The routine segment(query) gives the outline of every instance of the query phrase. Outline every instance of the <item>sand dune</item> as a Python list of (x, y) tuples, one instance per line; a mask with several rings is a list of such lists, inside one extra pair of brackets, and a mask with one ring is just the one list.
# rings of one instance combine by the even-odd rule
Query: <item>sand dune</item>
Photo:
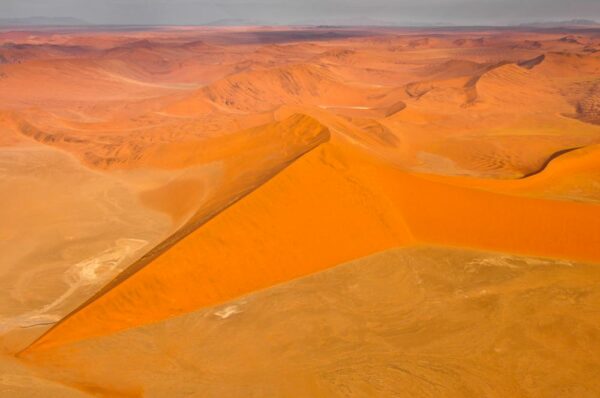
[(298, 64), (259, 71), (246, 72), (228, 77), (222, 81), (218, 81), (203, 90), (205, 95), (211, 100), (222, 106), (230, 107), (237, 110), (250, 111), (265, 111), (274, 110), (278, 105), (303, 103), (308, 104), (319, 102), (332, 103), (339, 103), (340, 99), (349, 104), (354, 98), (363, 98), (367, 94), (362, 90), (346, 86), (331, 72), (326, 67), (311, 65)]
[(581, 100), (577, 104), (577, 109), (576, 107), (577, 114), (581, 120), (591, 123), (600, 124), (600, 85), (596, 84), (591, 87)]
[[(73, 313), (33, 345), (34, 350), (84, 338), (107, 334), (162, 319), (172, 315), (229, 299), (241, 294), (333, 266), (347, 260), (391, 247), (419, 242), (445, 244), (591, 261), (600, 261), (600, 238), (594, 233), (600, 226), (600, 209), (593, 205), (518, 198), (430, 182), (398, 171), (336, 140), (319, 148), (302, 158), (247, 197), (229, 208), (137, 272)], [(444, 205), (436, 203), (443, 197)], [(285, 267), (279, 262), (285, 257)], [(468, 211), (470, 218), (463, 217)]]

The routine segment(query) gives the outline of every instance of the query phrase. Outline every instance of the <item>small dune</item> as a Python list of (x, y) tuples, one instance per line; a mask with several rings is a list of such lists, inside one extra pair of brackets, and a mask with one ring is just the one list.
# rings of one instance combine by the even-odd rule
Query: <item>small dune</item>
[(519, 62), (518, 65), (527, 69), (532, 69), (544, 61), (545, 57), (545, 55), (543, 54), (539, 56), (531, 59)]
[(576, 106), (577, 115), (580, 119), (589, 123), (600, 124), (600, 84), (595, 84), (589, 89), (582, 99), (580, 99)]

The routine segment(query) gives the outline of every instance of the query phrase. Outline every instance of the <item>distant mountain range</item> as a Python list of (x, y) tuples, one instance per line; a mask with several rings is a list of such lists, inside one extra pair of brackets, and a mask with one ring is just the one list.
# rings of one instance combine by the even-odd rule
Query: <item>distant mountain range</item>
[(200, 24), (204, 26), (250, 26), (271, 25), (275, 25), (272, 23), (268, 23), (264, 21), (244, 19), (238, 18), (231, 18), (227, 19), (222, 19)]
[[(435, 26), (453, 26), (453, 23), (445, 23), (441, 22), (437, 23), (402, 22), (365, 17), (325, 17), (321, 18), (297, 19), (287, 24), (290, 25), (339, 27), (346, 26), (375, 26), (390, 27), (394, 26), (403, 27), (408, 27), (412, 26), (416, 27)], [(206, 23), (202, 23), (203, 26), (257, 26), (264, 25), (269, 26), (286, 25), (266, 20), (237, 19), (225, 19), (217, 20)]]
[(520, 24), (520, 26), (541, 27), (567, 27), (580, 26), (582, 27), (587, 26), (600, 27), (600, 23), (593, 20), (585, 19), (571, 19), (573, 20), (557, 21), (543, 21), (524, 23)]
[(0, 18), (0, 26), (77, 26), (88, 25), (88, 22), (77, 18), (71, 17), (29, 17), (25, 18)]
[[(410, 27), (438, 27), (475, 26), (487, 26), (483, 23), (475, 24), (459, 24), (447, 22), (417, 22), (397, 21), (366, 17), (334, 17), (326, 16), (321, 18), (298, 19), (288, 24), (289, 25), (322, 26), (332, 27), (353, 26)], [(505, 26), (514, 26), (547, 28), (558, 27), (600, 27), (600, 23), (593, 20), (585, 19), (571, 19), (573, 20), (553, 21), (535, 21)], [(238, 18), (233, 18), (229, 19), (222, 19), (200, 24), (198, 25), (209, 26), (267, 26), (286, 25), (267, 20), (246, 19)], [(489, 26), (503, 26), (493, 24)]]
[[(414, 27), (426, 27), (457, 26), (457, 24), (442, 22), (404, 22), (365, 17), (321, 17), (323, 18), (299, 19), (292, 22), (291, 25), (324, 26), (381, 26)], [(82, 26), (97, 25), (75, 17), (28, 17), (26, 18), (0, 18), (0, 27), (55, 26)], [(589, 19), (572, 19), (561, 21), (535, 21), (511, 25), (513, 26), (546, 28), (561, 27), (600, 27), (600, 23)], [(230, 19), (222, 19), (204, 23), (199, 23), (200, 26), (242, 26), (281, 25), (272, 21), (251, 19), (232, 18)]]

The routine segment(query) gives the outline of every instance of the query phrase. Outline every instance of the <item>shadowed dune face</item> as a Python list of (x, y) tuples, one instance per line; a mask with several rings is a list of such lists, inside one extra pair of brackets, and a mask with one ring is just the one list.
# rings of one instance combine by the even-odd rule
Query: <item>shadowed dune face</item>
[[(600, 127), (599, 120), (600, 33), (594, 29), (568, 30), (267, 28), (232, 27), (0, 32), (0, 248), (0, 349), (23, 359), (0, 358), (0, 366), (13, 372), (0, 379), (0, 394), (90, 394), (98, 396), (159, 396), (169, 389), (182, 396), (203, 391), (209, 396), (341, 396), (550, 396), (553, 387), (572, 396), (598, 396), (598, 365), (590, 355), (598, 329), (587, 309), (596, 304), (594, 263), (600, 263)], [(111, 374), (111, 356), (131, 343), (130, 373)], [(270, 337), (263, 347), (250, 347), (260, 331)], [(274, 369), (275, 358), (284, 358), (290, 367)], [(566, 369), (549, 374), (563, 356)], [(567, 329), (568, 321), (578, 325), (576, 333)], [(91, 370), (83, 358), (99, 366)]]

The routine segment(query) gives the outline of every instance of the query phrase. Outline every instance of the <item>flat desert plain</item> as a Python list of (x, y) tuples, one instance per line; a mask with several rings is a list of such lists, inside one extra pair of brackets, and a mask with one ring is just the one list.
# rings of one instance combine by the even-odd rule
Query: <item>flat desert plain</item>
[(2, 28), (0, 39), (0, 397), (325, 397), (600, 397), (600, 28), (434, 28), (232, 27)]

